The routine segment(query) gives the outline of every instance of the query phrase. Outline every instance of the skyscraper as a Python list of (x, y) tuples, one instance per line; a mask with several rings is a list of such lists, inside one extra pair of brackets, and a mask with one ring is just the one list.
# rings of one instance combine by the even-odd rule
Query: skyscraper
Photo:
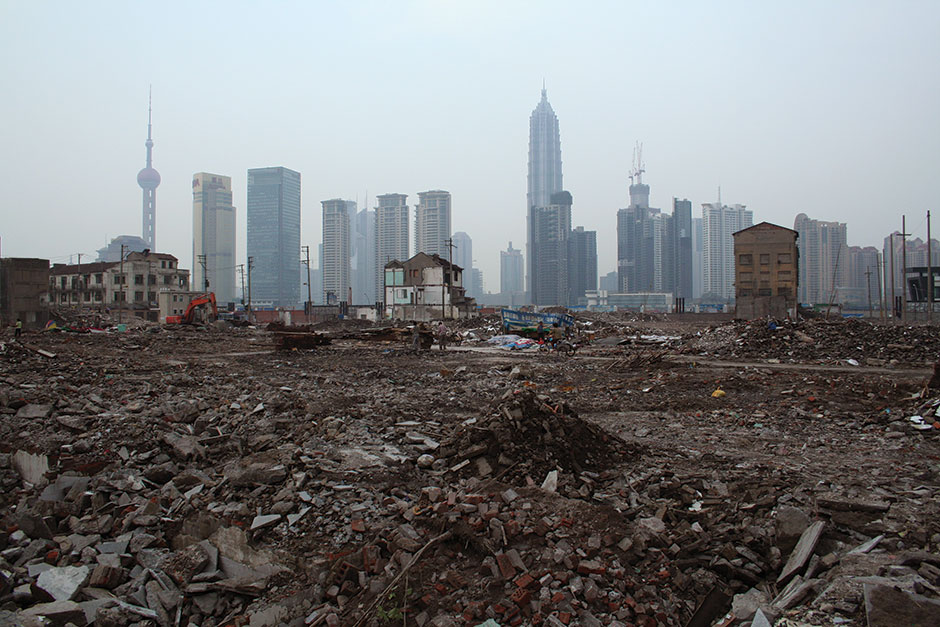
[(196, 173), (192, 180), (193, 198), (193, 289), (214, 292), (218, 303), (235, 302), (236, 211), (233, 205), (233, 197), (230, 177), (208, 173)]
[(500, 292), (506, 294), (519, 293), (524, 291), (524, 263), (522, 253), (520, 249), (513, 249), (511, 240), (506, 251), (500, 251)]
[(293, 307), (300, 303), (300, 237), (301, 215), (301, 174), (285, 167), (268, 167), (248, 170), (247, 203), (247, 254), (252, 263), (252, 301), (264, 304), (268, 303), (278, 307)]
[(375, 303), (382, 298), (375, 293), (376, 280), (375, 243), (375, 211), (364, 209), (357, 213), (352, 223), (351, 242), (352, 253), (351, 268), (351, 280), (353, 291), (353, 303), (366, 305)]
[(846, 286), (849, 266), (845, 223), (823, 221), (811, 219), (803, 212), (795, 217), (794, 228), (799, 234), (797, 241), (799, 256), (798, 270), (799, 276), (799, 302), (808, 304), (829, 303), (835, 294), (835, 288)]
[(674, 252), (673, 257), (673, 290), (676, 297), (688, 299), (690, 305), (693, 297), (693, 258), (692, 239), (693, 235), (692, 204), (690, 200), (673, 198), (673, 214), (672, 219)]
[(597, 290), (597, 231), (586, 231), (580, 225), (570, 232), (568, 243), (568, 284), (569, 294), (567, 302), (568, 306), (575, 306), (579, 304), (579, 300), (585, 296), (586, 290)]
[[(472, 239), (466, 232), (460, 231), (453, 234), (451, 238), (453, 243), (452, 262), (465, 270), (465, 279), (470, 269), (473, 267), (473, 256)], [(448, 259), (449, 257), (446, 251), (442, 258)]]
[(415, 253), (422, 252), (431, 255), (436, 254), (445, 259), (449, 258), (446, 241), (451, 237), (451, 193), (441, 190), (432, 190), (418, 193), (419, 201), (415, 208)]
[(630, 202), (628, 207), (617, 211), (617, 248), (619, 291), (625, 293), (658, 292), (671, 291), (672, 266), (670, 255), (672, 248), (672, 217), (661, 213), (660, 209), (649, 207), (650, 187), (642, 182), (642, 175), (645, 171), (642, 159), (641, 145), (637, 144), (632, 169), (629, 177), (631, 181), (629, 188)]
[(537, 207), (547, 207), (551, 202), (551, 195), (563, 190), (560, 139), (558, 119), (547, 99), (547, 92), (543, 84), (541, 100), (530, 116), (530, 125), (528, 165), (527, 216), (527, 251), (526, 289), (531, 293), (533, 289), (536, 257), (533, 253), (533, 229), (532, 220), (533, 210)]
[(569, 295), (568, 286), (568, 241), (571, 230), (571, 218), (572, 196), (566, 190), (551, 195), (549, 206), (533, 207), (531, 221), (532, 228), (530, 233), (534, 272), (531, 285), (530, 298), (534, 304), (546, 306), (567, 304)]
[(728, 301), (734, 299), (734, 278), (735, 266), (734, 262), (733, 233), (753, 225), (753, 212), (738, 204), (730, 206), (722, 205), (720, 201), (716, 203), (703, 203), (703, 298), (709, 299), (713, 298)]
[[(322, 200), (322, 230), (323, 252), (322, 262), (324, 303), (331, 304), (342, 302), (348, 302), (350, 285), (350, 234), (351, 226), (349, 201), (338, 199)], [(355, 216), (355, 203), (353, 202), (351, 211)]]
[(409, 251), (409, 240), (407, 194), (383, 194), (377, 197), (378, 204), (375, 210), (375, 256), (376, 270), (375, 274), (376, 284), (375, 294), (384, 296), (384, 290), (385, 265), (392, 260), (405, 261), (410, 258)]
[(137, 181), (142, 190), (142, 237), (147, 243), (151, 251), (156, 251), (155, 238), (155, 215), (156, 189), (161, 181), (160, 175), (152, 166), (152, 151), (153, 147), (152, 134), (152, 106), (148, 104), (148, 135), (145, 143), (146, 151), (146, 166), (137, 174)]

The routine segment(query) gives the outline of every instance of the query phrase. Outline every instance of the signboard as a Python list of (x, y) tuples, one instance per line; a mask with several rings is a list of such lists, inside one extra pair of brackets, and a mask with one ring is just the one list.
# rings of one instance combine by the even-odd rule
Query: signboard
[(541, 321), (545, 327), (550, 327), (556, 323), (564, 327), (574, 325), (574, 318), (568, 314), (539, 313), (531, 312), (525, 312), (508, 309), (502, 309), (501, 314), (503, 327), (506, 331), (526, 329), (528, 328), (535, 329)]

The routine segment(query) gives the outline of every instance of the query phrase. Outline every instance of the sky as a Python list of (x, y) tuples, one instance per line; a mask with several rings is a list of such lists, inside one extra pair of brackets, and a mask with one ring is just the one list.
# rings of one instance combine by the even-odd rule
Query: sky
[(741, 203), (754, 211), (754, 219), (792, 227), (796, 214), (847, 223), (850, 245), (877, 245), (907, 217), (908, 233), (925, 238), (927, 210), (935, 209), (940, 165), (940, 2), (797, 1), (782, 3), (673, 1), (669, 3), (516, 1), (235, 2), (0, 2), (0, 256), (49, 258), (57, 263), (89, 258), (113, 236), (141, 233), (141, 192), (135, 177), (144, 164), (148, 89), (153, 88), (154, 166), (161, 174), (156, 213), (156, 246), (192, 268), (192, 174), (203, 171), (232, 176), (237, 213), (238, 263), (244, 262), (247, 168), (284, 165), (302, 174), (302, 242), (315, 250), (321, 239), (321, 200), (342, 197), (372, 207), (378, 193), (406, 193), (414, 206), (419, 191), (444, 188), (453, 195), (453, 230), (469, 232), (487, 291), (499, 291), (499, 250), (525, 247), (528, 118), (539, 100), (543, 79), (560, 124), (564, 185), (573, 195), (573, 223), (598, 232), (599, 275), (616, 269), (616, 210), (626, 205), (634, 144), (641, 141), (652, 205), (671, 211), (672, 197), (689, 198), (698, 217), (705, 202)]

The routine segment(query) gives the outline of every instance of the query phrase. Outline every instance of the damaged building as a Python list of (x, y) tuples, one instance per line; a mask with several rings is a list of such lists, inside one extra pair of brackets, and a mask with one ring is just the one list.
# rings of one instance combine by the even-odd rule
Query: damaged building
[(798, 233), (791, 229), (766, 222), (762, 222), (734, 233), (735, 287), (736, 317), (746, 319), (763, 317), (784, 318), (796, 318), (799, 258), (797, 244)]
[(463, 269), (435, 254), (418, 253), (405, 262), (394, 260), (385, 265), (384, 293), (385, 317), (408, 320), (427, 321), (438, 319), (456, 319), (472, 317), (476, 312), (475, 300), (467, 297), (463, 282)]

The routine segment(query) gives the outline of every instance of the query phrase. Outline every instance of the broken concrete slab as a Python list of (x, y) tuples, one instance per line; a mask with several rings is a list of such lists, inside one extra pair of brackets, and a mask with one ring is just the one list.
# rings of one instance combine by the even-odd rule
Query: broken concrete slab
[(52, 405), (48, 404), (27, 404), (20, 408), (16, 413), (15, 418), (29, 420), (40, 419), (48, 417), (52, 409)]
[(17, 616), (25, 622), (38, 620), (43, 621), (38, 624), (56, 627), (63, 627), (69, 623), (81, 627), (87, 624), (85, 613), (80, 605), (70, 600), (59, 600), (48, 603), (38, 604), (21, 611)]
[(34, 485), (40, 485), (44, 484), (46, 480), (45, 476), (49, 469), (48, 456), (40, 454), (33, 454), (19, 449), (13, 456), (11, 461), (13, 469), (26, 481)]
[(813, 553), (825, 527), (825, 521), (817, 521), (809, 526), (801, 535), (799, 540), (777, 580), (777, 585), (785, 584), (798, 572), (802, 570)]
[(867, 583), (863, 585), (865, 609), (868, 623), (868, 627), (896, 627), (900, 625), (907, 627), (936, 627), (940, 622), (940, 600), (932, 599), (919, 595), (907, 593), (887, 585), (871, 584)]
[(89, 579), (91, 572), (89, 566), (69, 566), (53, 568), (42, 572), (37, 579), (37, 587), (44, 591), (57, 601), (72, 600), (81, 588)]

